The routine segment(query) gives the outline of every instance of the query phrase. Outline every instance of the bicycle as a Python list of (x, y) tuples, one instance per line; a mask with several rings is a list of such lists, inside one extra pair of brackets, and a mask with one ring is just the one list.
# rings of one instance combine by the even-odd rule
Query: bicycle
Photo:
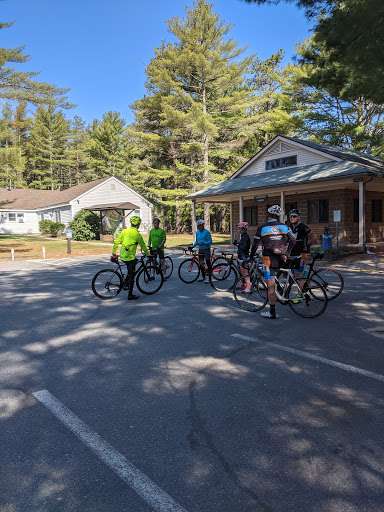
[[(188, 284), (195, 282), (199, 278), (201, 271), (207, 275), (211, 274), (204, 262), (201, 262), (198, 257), (198, 249), (193, 250), (189, 247), (187, 248), (181, 248), (186, 256), (187, 253), (193, 256), (185, 260), (180, 264), (178, 271), (179, 278), (185, 283)], [(219, 261), (223, 257), (214, 257), (215, 250), (220, 248), (214, 247), (211, 256), (211, 265)], [(226, 261), (224, 258), (224, 262)]]
[[(173, 271), (173, 267), (174, 267), (172, 258), (170, 256), (166, 256), (164, 257), (165, 263), (165, 273), (163, 270), (164, 279), (166, 280), (172, 275)], [(153, 258), (151, 262), (153, 266), (162, 270), (161, 265), (160, 258), (158, 254), (156, 254)], [(150, 247), (149, 250), (151, 250)]]
[[(279, 268), (279, 277), (284, 276), (282, 282), (275, 276), (276, 296), (278, 302), (284, 305), (288, 305), (298, 315), (305, 318), (314, 318), (320, 316), (326, 309), (328, 302), (328, 297), (322, 285), (314, 279), (306, 277), (296, 280), (294, 276), (293, 267), (294, 258), (290, 258), (289, 268)], [(251, 288), (249, 293), (243, 294), (237, 287), (240, 277), (233, 289), (234, 298), (239, 306), (245, 310), (255, 312), (261, 310), (266, 304), (268, 300), (267, 286), (260, 276), (259, 272), (253, 264), (254, 271), (250, 275)], [(302, 281), (302, 286), (297, 282)]]
[[(234, 250), (230, 251), (223, 251), (222, 254), (226, 261), (224, 263), (213, 266), (211, 277), (211, 285), (215, 290), (225, 292), (230, 292), (239, 279), (240, 276), (244, 282), (244, 276), (242, 276), (238, 260), (234, 259)], [(253, 261), (261, 279), (263, 278), (261, 258), (258, 252)]]
[(328, 300), (333, 300), (337, 298), (342, 292), (344, 288), (344, 280), (341, 274), (337, 270), (330, 268), (320, 268), (316, 269), (314, 266), (317, 260), (321, 260), (324, 256), (325, 252), (311, 254), (313, 259), (309, 266), (307, 273), (307, 278), (316, 278), (321, 283), (325, 290), (327, 294)]
[[(99, 298), (105, 300), (113, 298), (117, 296), (123, 288), (127, 289), (124, 283), (127, 275), (124, 271), (126, 268), (125, 262), (116, 261), (117, 268), (113, 269), (104, 269), (98, 272), (92, 279), (92, 292)], [(164, 277), (160, 268), (154, 266), (149, 262), (145, 262), (145, 256), (141, 256), (139, 260), (140, 264), (135, 270), (134, 276), (138, 290), (142, 293), (148, 295), (152, 295), (160, 290), (164, 281)], [(153, 280), (153, 274), (157, 275)]]

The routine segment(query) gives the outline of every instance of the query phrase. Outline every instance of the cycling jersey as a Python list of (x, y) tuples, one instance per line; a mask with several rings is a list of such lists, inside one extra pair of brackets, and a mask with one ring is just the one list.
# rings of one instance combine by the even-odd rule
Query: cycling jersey
[(161, 228), (157, 228), (157, 229), (154, 228), (150, 230), (149, 237), (148, 245), (152, 247), (155, 250), (164, 243), (165, 243), (166, 239), (166, 235), (165, 230)]
[(261, 241), (263, 249), (263, 256), (275, 257), (276, 256), (285, 255), (289, 256), (293, 247), (296, 242), (296, 240), (289, 227), (277, 220), (273, 219), (258, 227), (252, 246), (251, 253), (251, 257), (254, 256)]
[[(212, 242), (211, 234), (210, 233), (207, 229), (203, 229), (202, 231), (197, 230), (196, 233), (196, 240), (192, 247), (193, 248), (198, 245), (200, 249), (210, 249)], [(202, 245), (198, 244), (202, 243)]]
[(289, 226), (292, 232), (296, 239), (296, 243), (291, 252), (291, 256), (298, 256), (302, 253), (307, 251), (307, 240), (308, 236), (312, 231), (310, 228), (301, 222), (295, 224), (290, 223)]
[(130, 261), (135, 259), (136, 250), (138, 245), (139, 245), (147, 256), (149, 256), (149, 252), (144, 241), (142, 236), (139, 232), (137, 228), (132, 226), (131, 228), (125, 229), (121, 232), (119, 236), (115, 239), (113, 247), (113, 254), (115, 254), (118, 246), (121, 244), (120, 256), (121, 260), (126, 261)]
[(249, 233), (243, 232), (240, 239), (235, 245), (237, 246), (238, 252), (238, 258), (241, 260), (245, 260), (245, 259), (249, 258), (250, 244), (250, 238), (248, 234)]

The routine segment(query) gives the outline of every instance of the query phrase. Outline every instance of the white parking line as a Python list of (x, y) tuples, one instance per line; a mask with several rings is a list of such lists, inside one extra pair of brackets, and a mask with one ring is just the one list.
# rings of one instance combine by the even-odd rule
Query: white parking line
[(163, 512), (187, 512), (179, 505), (165, 492), (110, 445), (105, 441), (85, 423), (51, 394), (46, 390), (43, 390), (32, 393), (39, 401), (86, 445), (148, 504), (156, 511)]
[(367, 371), (359, 368), (318, 356), (312, 354), (288, 347), (273, 343), (267, 342), (250, 337), (246, 336), (236, 333), (235, 333), (230, 336), (237, 338), (243, 339), (243, 340), (256, 343), (260, 343), (277, 349), (295, 354), (305, 358), (310, 359), (351, 372), (357, 373), (361, 375), (381, 381), (384, 381), (384, 375), (382, 375)]

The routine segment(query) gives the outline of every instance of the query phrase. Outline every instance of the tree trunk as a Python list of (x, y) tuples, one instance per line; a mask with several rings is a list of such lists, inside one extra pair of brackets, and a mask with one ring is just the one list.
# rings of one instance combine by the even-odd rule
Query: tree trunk
[[(204, 167), (203, 176), (203, 183), (208, 187), (209, 179), (209, 167), (208, 169), (209, 161), (209, 143), (208, 134), (204, 132), (203, 137), (203, 169)], [(206, 229), (210, 230), (210, 214), (209, 210), (210, 206), (209, 203), (204, 203), (204, 221)], [(203, 85), (202, 96), (202, 107), (204, 116), (207, 112), (206, 105), (206, 92), (205, 85)]]
[(175, 233), (178, 234), (180, 230), (179, 225), (180, 227), (180, 213), (179, 202), (179, 198), (177, 195), (175, 202), (175, 220), (176, 224), (175, 229)]

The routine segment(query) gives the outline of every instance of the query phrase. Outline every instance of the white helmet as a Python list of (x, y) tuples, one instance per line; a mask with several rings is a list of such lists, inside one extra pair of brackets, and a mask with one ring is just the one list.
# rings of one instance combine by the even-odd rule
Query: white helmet
[(280, 206), (278, 205), (274, 205), (267, 209), (268, 213), (269, 213), (273, 215), (281, 216), (282, 212), (282, 210)]
[(197, 226), (204, 225), (204, 220), (202, 219), (198, 219), (200, 220), (197, 220), (196, 224)]

